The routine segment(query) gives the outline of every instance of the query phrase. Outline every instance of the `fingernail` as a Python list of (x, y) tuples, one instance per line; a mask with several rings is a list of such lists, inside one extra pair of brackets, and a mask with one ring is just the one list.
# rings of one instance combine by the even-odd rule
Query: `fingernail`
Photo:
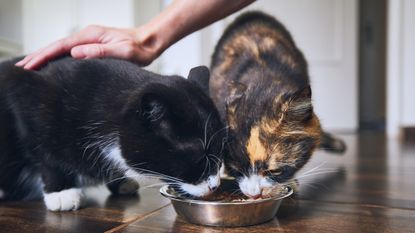
[(16, 63), (15, 62), (15, 66), (22, 66), (23, 64), (23, 60), (20, 61)]

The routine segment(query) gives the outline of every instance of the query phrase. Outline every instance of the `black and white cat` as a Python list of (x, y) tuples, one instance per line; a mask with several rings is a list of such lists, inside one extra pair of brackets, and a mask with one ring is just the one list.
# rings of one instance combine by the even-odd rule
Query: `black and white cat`
[(222, 161), (222, 149), (226, 134), (219, 115), (213, 103), (198, 85), (199, 80), (208, 79), (209, 73), (206, 67), (193, 68), (189, 74), (189, 81), (179, 76), (162, 76), (144, 70), (129, 62), (113, 59), (76, 60), (66, 57), (50, 63), (39, 71), (30, 71), (14, 66), (15, 61), (8, 61), (0, 64), (0, 200), (20, 200), (33, 198), (42, 193), (47, 209), (55, 211), (74, 210), (79, 208), (83, 199), (82, 188), (87, 185), (110, 182), (109, 188), (114, 192), (123, 191), (121, 186), (140, 176), (157, 177), (170, 184), (183, 193), (195, 196), (207, 195), (219, 185), (219, 166)]

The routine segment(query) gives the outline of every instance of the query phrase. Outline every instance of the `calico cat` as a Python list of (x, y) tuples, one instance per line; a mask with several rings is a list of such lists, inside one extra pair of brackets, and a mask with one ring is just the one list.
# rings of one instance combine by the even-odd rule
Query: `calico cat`
[(82, 187), (103, 182), (111, 182), (110, 189), (115, 192), (124, 192), (120, 184), (131, 183), (131, 179), (139, 177), (157, 177), (173, 186), (182, 193), (194, 196), (203, 196), (208, 194), (219, 185), (219, 165), (222, 160), (221, 152), (226, 134), (218, 112), (207, 94), (198, 85), (200, 75), (210, 76), (206, 67), (198, 67), (191, 70), (188, 80), (178, 76), (161, 76), (142, 69), (130, 62), (113, 59), (99, 59), (77, 60), (67, 57), (51, 62), (39, 71), (30, 71), (14, 66), (15, 61), (0, 63), (0, 200), (19, 200), (35, 198), (37, 193), (42, 192), (47, 209), (54, 211), (74, 210), (79, 208), (83, 198)]
[(272, 17), (260, 12), (249, 12), (240, 16), (227, 28), (217, 44), (212, 58), (211, 69), (212, 74), (209, 81), (209, 91), (223, 120), (227, 122), (229, 129), (229, 140), (225, 157), (225, 166), (228, 173), (237, 178), (241, 190), (245, 195), (256, 198), (261, 196), (262, 191), (278, 183), (287, 182), (308, 161), (314, 150), (320, 146), (333, 151), (343, 151), (345, 147), (343, 142), (323, 132), (318, 117), (314, 114), (311, 98), (311, 91), (306, 61), (302, 53), (296, 46), (290, 34), (283, 25)]

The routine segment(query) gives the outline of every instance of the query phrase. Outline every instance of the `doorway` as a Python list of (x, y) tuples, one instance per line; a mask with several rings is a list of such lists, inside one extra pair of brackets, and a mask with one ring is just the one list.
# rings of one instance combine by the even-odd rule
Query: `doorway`
[(373, 131), (384, 131), (386, 122), (386, 60), (387, 6), (387, 0), (361, 0), (359, 8), (359, 78), (359, 129), (364, 131), (368, 130)]

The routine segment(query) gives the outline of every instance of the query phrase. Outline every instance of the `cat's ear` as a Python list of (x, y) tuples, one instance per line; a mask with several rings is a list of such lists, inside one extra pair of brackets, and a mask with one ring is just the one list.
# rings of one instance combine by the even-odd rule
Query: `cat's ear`
[(198, 66), (191, 69), (188, 76), (188, 80), (200, 87), (203, 91), (203, 92), (209, 96), (209, 78), (210, 74), (209, 69), (205, 66)]
[(229, 106), (235, 105), (244, 95), (247, 88), (245, 84), (238, 82), (233, 81), (229, 83), (229, 96), (226, 100), (226, 105)]
[(309, 85), (293, 93), (284, 94), (283, 97), (282, 114), (284, 114), (283, 119), (290, 121), (306, 121), (312, 118), (313, 112), (313, 107), (311, 101), (311, 89)]
[(178, 114), (178, 110), (174, 103), (179, 102), (186, 102), (183, 99), (182, 94), (178, 91), (165, 85), (158, 83), (151, 83), (142, 86), (129, 100), (124, 111), (124, 115), (130, 119), (139, 119), (143, 122), (152, 123), (158, 123), (170, 116)]

